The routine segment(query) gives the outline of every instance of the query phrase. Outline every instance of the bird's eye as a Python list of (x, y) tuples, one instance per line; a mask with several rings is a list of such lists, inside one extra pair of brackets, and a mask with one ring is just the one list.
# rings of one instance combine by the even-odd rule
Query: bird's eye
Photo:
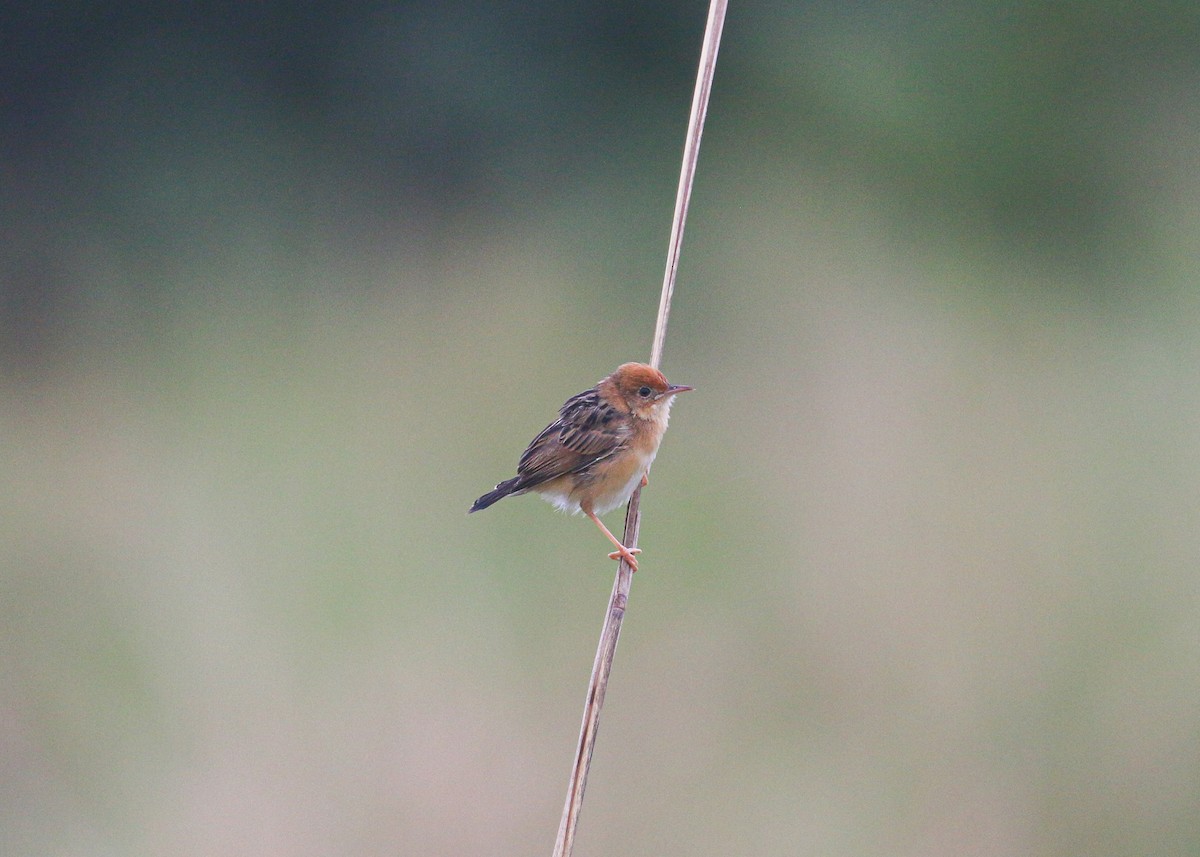
[(638, 391), (639, 396), (644, 398), (650, 396), (652, 392), (651, 388), (648, 386), (642, 386)]

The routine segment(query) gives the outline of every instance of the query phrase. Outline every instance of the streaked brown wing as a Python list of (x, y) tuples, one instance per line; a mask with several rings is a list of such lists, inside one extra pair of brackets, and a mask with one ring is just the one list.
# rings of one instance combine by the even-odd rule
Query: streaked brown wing
[(562, 407), (559, 418), (539, 434), (522, 455), (517, 471), (523, 488), (529, 488), (566, 474), (580, 471), (624, 448), (628, 442), (631, 431), (619, 412), (609, 404), (593, 389), (572, 397)]

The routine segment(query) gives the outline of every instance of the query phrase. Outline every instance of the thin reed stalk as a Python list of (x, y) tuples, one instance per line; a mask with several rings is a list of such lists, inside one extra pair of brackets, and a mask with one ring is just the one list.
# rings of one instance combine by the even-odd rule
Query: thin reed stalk
[[(633, 571), (623, 558), (619, 564), (608, 606), (588, 687), (581, 727), (553, 857), (567, 857), (571, 855), (606, 689), (630, 593)], [(711, 0), (683, 154), (682, 164), (650, 361), (656, 369), (660, 366), (688, 208), (726, 10), (727, 0)], [(640, 528), (640, 487), (633, 492), (627, 508), (623, 542), (629, 548), (637, 547)]]

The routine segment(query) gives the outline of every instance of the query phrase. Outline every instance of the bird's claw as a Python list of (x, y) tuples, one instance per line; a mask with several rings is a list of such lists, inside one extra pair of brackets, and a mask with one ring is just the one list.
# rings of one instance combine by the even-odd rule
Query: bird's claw
[(622, 548), (621, 550), (615, 551), (608, 554), (609, 559), (618, 560), (625, 559), (628, 563), (632, 571), (636, 572), (638, 569), (638, 564), (635, 555), (641, 553), (641, 549), (637, 548)]

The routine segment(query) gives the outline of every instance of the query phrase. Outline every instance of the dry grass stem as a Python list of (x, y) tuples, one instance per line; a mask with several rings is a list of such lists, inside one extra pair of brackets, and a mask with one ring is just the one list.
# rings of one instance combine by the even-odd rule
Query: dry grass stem
[(683, 153), (680, 176), (657, 318), (649, 364), (660, 369), (671, 302), (673, 295), (686, 218), (692, 190), (700, 143), (708, 105), (725, 15), (727, 0), (711, 0), (697, 78)]
[[(633, 571), (623, 558), (619, 563), (588, 687), (581, 727), (553, 857), (568, 857), (572, 852), (577, 824), (609, 676), (631, 587)], [(660, 366), (687, 212), (726, 10), (727, 0), (711, 0), (685, 145), (650, 362), (656, 369)], [(640, 528), (640, 487), (632, 495), (627, 508), (623, 543), (630, 548), (637, 547)]]

